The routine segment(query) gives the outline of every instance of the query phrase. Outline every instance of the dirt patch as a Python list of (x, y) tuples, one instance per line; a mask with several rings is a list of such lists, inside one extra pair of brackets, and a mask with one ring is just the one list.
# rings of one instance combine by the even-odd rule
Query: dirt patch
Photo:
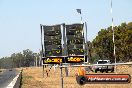
[[(44, 78), (42, 72), (42, 67), (33, 67), (29, 68), (25, 68), (23, 69), (22, 80), (22, 88), (61, 88), (61, 83), (60, 79), (61, 81), (60, 74), (60, 69), (58, 68), (57, 67), (54, 71), (54, 68), (49, 69), (51, 68), (49, 67), (45, 68), (45, 69), (44, 73), (45, 71)], [(76, 81), (75, 75), (76, 73), (76, 69), (78, 68), (69, 68), (69, 77), (66, 77), (65, 70), (63, 67), (63, 76), (64, 84), (64, 88), (131, 88), (132, 84), (132, 82), (128, 84), (86, 84), (82, 86), (78, 85)], [(118, 66), (117, 68), (117, 72), (120, 74), (124, 73), (125, 74), (130, 74), (132, 77), (132, 67), (130, 66)], [(46, 73), (46, 72), (48, 73), (48, 78)], [(96, 74), (98, 74), (97, 72)]]

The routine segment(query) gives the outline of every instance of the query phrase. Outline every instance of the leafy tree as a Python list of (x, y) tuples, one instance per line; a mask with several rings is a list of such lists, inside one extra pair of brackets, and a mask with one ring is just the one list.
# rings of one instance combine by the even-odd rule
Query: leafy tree
[[(116, 26), (114, 27), (115, 37), (116, 54), (117, 61), (130, 61), (132, 57), (132, 38), (131, 40), (132, 36), (132, 22), (131, 22), (127, 24), (125, 23), (120, 24), (122, 25)], [(114, 61), (113, 48), (113, 36), (112, 36), (113, 34), (112, 27), (108, 27), (107, 29), (101, 29), (101, 31), (99, 31), (97, 36), (96, 37), (92, 42), (93, 47), (92, 49), (92, 53), (94, 53), (94, 55), (92, 55), (93, 58), (96, 57), (99, 59), (109, 59), (113, 61)]]
[(25, 67), (34, 66), (35, 64), (36, 58), (38, 62), (36, 63), (39, 64), (39, 60), (40, 54), (36, 53), (33, 53), (31, 50), (27, 49), (25, 50), (23, 50), (22, 54), (21, 52), (17, 53), (13, 53), (10, 57), (4, 57), (0, 59), (0, 68), (14, 68)]

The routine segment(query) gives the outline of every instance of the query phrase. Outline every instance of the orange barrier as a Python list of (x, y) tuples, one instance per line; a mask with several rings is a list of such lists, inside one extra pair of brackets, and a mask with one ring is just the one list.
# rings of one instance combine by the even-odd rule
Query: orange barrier
[(84, 76), (86, 73), (85, 69), (81, 67), (79, 67), (78, 70), (78, 75)]

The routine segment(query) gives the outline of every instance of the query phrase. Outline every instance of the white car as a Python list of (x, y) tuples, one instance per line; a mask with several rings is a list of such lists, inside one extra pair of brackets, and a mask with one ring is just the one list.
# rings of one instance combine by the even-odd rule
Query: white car
[[(107, 66), (107, 64), (111, 64), (110, 60), (98, 60), (97, 63), (97, 65), (100, 64), (98, 65), (102, 65), (101, 66), (95, 66), (91, 69), (94, 69), (95, 73), (97, 73), (99, 71), (103, 73), (104, 72), (108, 73), (108, 71), (114, 72), (114, 66)], [(104, 67), (103, 65), (104, 63), (105, 65)]]

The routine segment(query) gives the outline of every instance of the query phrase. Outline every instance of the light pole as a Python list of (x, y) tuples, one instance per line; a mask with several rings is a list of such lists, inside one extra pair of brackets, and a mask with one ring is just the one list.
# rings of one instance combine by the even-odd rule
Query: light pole
[[(85, 52), (84, 54), (84, 58), (87, 59), (86, 63), (88, 63), (88, 56), (87, 55), (88, 49), (86, 48), (87, 40), (87, 23), (85, 22), (84, 26), (85, 24), (85, 33), (83, 28), (82, 35), (84, 38), (83, 44), (83, 48)], [(76, 9), (80, 16), (80, 23), (83, 24), (82, 18), (82, 14), (81, 9)], [(85, 64), (85, 59), (84, 62)], [(87, 57), (85, 57), (86, 55)]]
[(81, 9), (76, 9), (77, 11), (80, 15), (81, 25), (83, 23), (82, 20), (82, 14)]
[(114, 27), (113, 21), (112, 8), (112, 0), (111, 1), (111, 11), (112, 21), (112, 25), (113, 37), (113, 45), (114, 49), (113, 54), (115, 61), (115, 72), (117, 72), (116, 69), (116, 60), (115, 47), (115, 36), (114, 38), (115, 35), (114, 30), (113, 26)]

